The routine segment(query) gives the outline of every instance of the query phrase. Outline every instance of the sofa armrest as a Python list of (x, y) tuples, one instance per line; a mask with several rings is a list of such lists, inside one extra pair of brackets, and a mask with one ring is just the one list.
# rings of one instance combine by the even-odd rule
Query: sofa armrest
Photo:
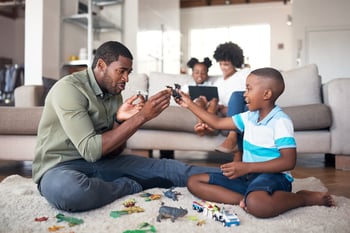
[(330, 129), (331, 133), (331, 150), (333, 154), (337, 154), (350, 155), (350, 144), (348, 140), (348, 134), (350, 131), (350, 126), (349, 122), (350, 116), (350, 78), (338, 78), (334, 79), (323, 85), (324, 102), (331, 107), (332, 121), (332, 125)]
[(39, 106), (43, 106), (44, 104), (44, 86), (40, 85), (23, 85), (25, 86), (20, 86), (16, 88), (14, 92), (15, 104), (16, 107), (26, 107)]

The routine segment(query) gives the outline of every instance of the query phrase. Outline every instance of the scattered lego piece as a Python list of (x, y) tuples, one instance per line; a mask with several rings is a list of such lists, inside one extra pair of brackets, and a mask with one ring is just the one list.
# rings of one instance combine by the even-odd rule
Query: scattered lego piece
[(160, 194), (153, 194), (150, 196), (145, 198), (145, 201), (159, 200), (160, 199), (162, 195)]
[(76, 225), (82, 224), (84, 221), (81, 219), (80, 219), (73, 217), (68, 217), (63, 214), (60, 213), (56, 215), (57, 220), (59, 220), (56, 222), (61, 222), (63, 221), (68, 222), (70, 227)]
[(124, 215), (126, 215), (129, 213), (126, 211), (111, 211), (110, 213), (110, 217), (114, 218), (118, 218)]
[(205, 224), (206, 223), (205, 220), (199, 220), (196, 225), (199, 226), (201, 226)]
[(181, 90), (181, 85), (180, 85), (176, 83), (174, 83), (174, 87), (167, 85), (166, 87), (170, 89), (171, 89), (172, 93), (172, 96), (176, 99), (181, 99), (181, 95), (179, 93), (180, 88)]
[(130, 207), (135, 206), (136, 202), (137, 201), (133, 198), (129, 199), (128, 199), (123, 202), (123, 205), (126, 207)]
[(141, 193), (140, 196), (143, 197), (149, 197), (153, 194), (149, 193)]
[(180, 195), (181, 195), (181, 193), (176, 191), (173, 191), (174, 187), (171, 188), (165, 192), (163, 192), (166, 197), (170, 198), (175, 201), (179, 201), (178, 200), (177, 196)]
[(47, 219), (49, 218), (44, 216), (42, 217), (38, 217), (34, 219), (34, 221), (41, 222), (49, 220)]
[(123, 215), (135, 213), (144, 212), (144, 209), (138, 206), (131, 206), (133, 207), (129, 207), (122, 210), (116, 211), (111, 211), (110, 214), (111, 217), (116, 218), (123, 216)]
[(141, 194), (140, 195), (140, 196), (145, 198), (145, 201), (149, 201), (156, 200), (160, 199), (162, 195), (160, 194), (159, 194), (143, 193)]
[(187, 219), (193, 221), (198, 221), (198, 216), (194, 216), (192, 215), (193, 216), (188, 216)]
[[(152, 232), (156, 232), (156, 228), (152, 225), (146, 222), (140, 224), (138, 229), (132, 230), (127, 230), (122, 233), (143, 233)], [(141, 229), (147, 227), (148, 227), (149, 225), (149, 229)]]
[(64, 228), (64, 226), (60, 226), (54, 225), (53, 226), (48, 228), (49, 233), (50, 232), (54, 232), (59, 230), (63, 228)]
[(138, 206), (131, 206), (133, 207), (129, 207), (122, 210), (123, 211), (125, 211), (129, 214), (135, 213), (144, 212), (144, 209)]

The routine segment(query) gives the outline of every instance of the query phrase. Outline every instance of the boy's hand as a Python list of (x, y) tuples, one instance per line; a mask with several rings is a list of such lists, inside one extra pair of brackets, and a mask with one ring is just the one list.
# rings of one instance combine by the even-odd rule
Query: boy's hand
[(242, 162), (229, 162), (231, 163), (227, 163), (220, 166), (221, 170), (225, 176), (229, 178), (229, 179), (233, 179), (244, 175), (248, 173), (246, 170), (246, 164)]
[(145, 101), (145, 99), (143, 95), (134, 95), (125, 101), (120, 107), (117, 112), (117, 117), (118, 121), (124, 121), (128, 119), (138, 112), (143, 108)]
[(176, 98), (174, 99), (176, 103), (185, 108), (188, 108), (189, 104), (193, 102), (192, 101), (189, 95), (185, 93), (180, 90), (178, 90), (178, 91), (181, 96), (181, 98)]
[(199, 136), (203, 136), (209, 133), (211, 133), (215, 132), (215, 129), (214, 129), (204, 122), (199, 122), (194, 126), (194, 130)]

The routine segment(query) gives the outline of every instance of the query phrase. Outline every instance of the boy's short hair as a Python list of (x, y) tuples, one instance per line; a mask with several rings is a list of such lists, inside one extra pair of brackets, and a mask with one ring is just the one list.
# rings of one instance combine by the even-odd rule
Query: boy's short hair
[(267, 67), (263, 68), (260, 68), (252, 71), (251, 74), (262, 77), (267, 78), (272, 80), (273, 85), (272, 89), (274, 90), (275, 99), (277, 99), (283, 92), (285, 88), (285, 85), (283, 77), (280, 71), (271, 67)]

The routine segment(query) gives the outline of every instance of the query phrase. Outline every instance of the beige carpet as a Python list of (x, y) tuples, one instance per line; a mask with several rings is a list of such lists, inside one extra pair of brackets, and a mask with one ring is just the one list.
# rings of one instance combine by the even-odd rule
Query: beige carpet
[[(337, 206), (333, 208), (315, 206), (295, 209), (275, 218), (267, 219), (257, 219), (246, 213), (237, 206), (224, 206), (234, 212), (240, 217), (241, 225), (229, 228), (192, 210), (192, 201), (197, 200), (184, 188), (175, 188), (176, 191), (181, 193), (178, 202), (163, 196), (161, 200), (147, 201), (138, 193), (118, 200), (102, 208), (87, 212), (73, 214), (59, 211), (49, 206), (45, 199), (40, 196), (32, 180), (16, 175), (7, 178), (0, 183), (0, 233), (31, 233), (50, 232), (49, 228), (53, 226), (65, 226), (55, 232), (68, 233), (83, 233), (122, 232), (126, 230), (137, 229), (140, 223), (147, 222), (155, 227), (158, 232), (177, 232), (181, 233), (192, 232), (242, 232), (246, 233), (253, 232), (269, 232), (305, 232), (309, 233), (332, 232), (350, 232), (350, 199), (334, 196)], [(188, 213), (185, 217), (179, 218), (173, 223), (170, 219), (164, 219), (160, 222), (155, 221), (162, 201), (168, 206), (188, 208)], [(115, 218), (110, 217), (110, 212), (123, 209), (123, 201), (130, 198), (135, 198), (137, 206), (142, 207), (145, 211), (141, 213), (136, 213)], [(293, 191), (304, 189), (319, 191), (326, 191), (326, 189), (318, 179), (312, 177), (305, 179), (295, 179)], [(55, 216), (62, 212), (65, 216), (83, 219), (84, 223), (70, 227), (67, 222), (57, 222)], [(146, 191), (153, 194), (163, 194), (164, 189), (155, 188)], [(41, 222), (33, 221), (36, 217), (49, 217), (47, 221)], [(197, 227), (197, 221), (206, 220), (203, 225)]]

